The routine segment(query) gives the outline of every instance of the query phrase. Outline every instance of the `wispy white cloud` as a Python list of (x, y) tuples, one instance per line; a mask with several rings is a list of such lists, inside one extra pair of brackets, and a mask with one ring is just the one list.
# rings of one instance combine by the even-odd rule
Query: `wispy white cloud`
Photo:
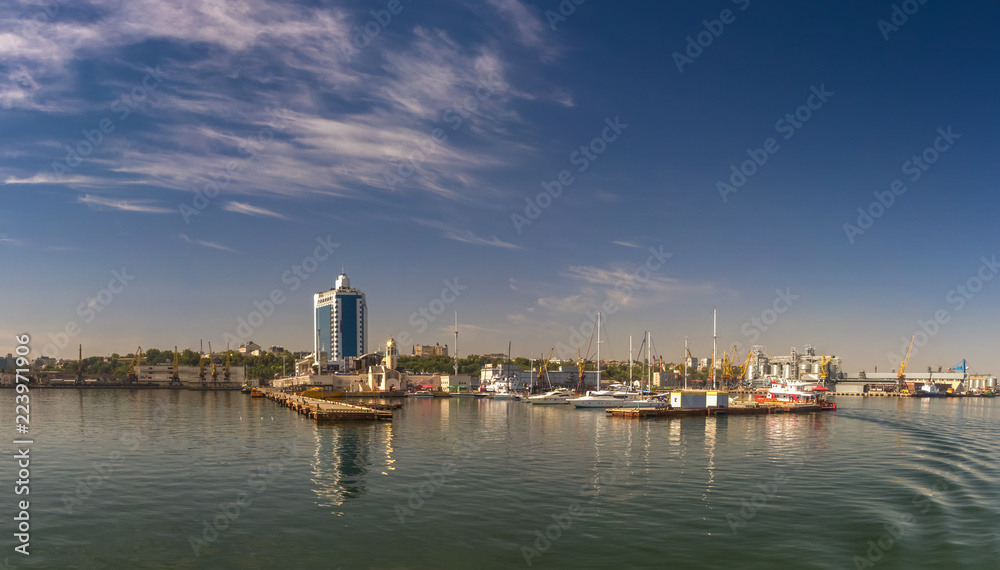
[(240, 253), (240, 252), (229, 247), (215, 242), (193, 239), (189, 237), (185, 234), (181, 233), (179, 237), (188, 243), (190, 243), (204, 247), (214, 249), (235, 253)]
[(521, 249), (521, 246), (502, 241), (494, 235), (491, 239), (479, 237), (470, 230), (457, 229), (446, 223), (431, 220), (419, 219), (413, 219), (413, 221), (419, 224), (436, 229), (441, 230), (445, 238), (465, 243), (476, 245), (483, 245), (503, 248), (508, 249)]
[[(416, 172), (395, 190), (427, 192), (449, 200), (472, 203), (499, 195), (489, 173), (532, 151), (511, 129), (525, 125), (515, 108), (518, 101), (540, 99), (571, 105), (571, 97), (557, 87), (539, 95), (510, 84), (512, 58), (504, 41), (509, 35), (538, 52), (555, 53), (554, 43), (538, 11), (517, 0), (488, 0), (501, 17), (494, 38), (466, 46), (443, 30), (395, 24), (353, 60), (342, 49), (353, 41), (353, 27), (368, 18), (367, 10), (355, 14), (344, 8), (314, 8), (272, 0), (251, 0), (218, 4), (87, 0), (92, 18), (53, 17), (28, 38), (17, 35), (25, 16), (38, 12), (38, 4), (23, 2), (0, 7), (0, 58), (11, 63), (0, 77), (0, 106), (78, 115), (84, 110), (107, 113), (108, 101), (79, 101), (82, 77), (74, 68), (83, 60), (117, 61), (128, 73), (106, 76), (101, 85), (123, 93), (141, 84), (145, 65), (158, 66), (164, 80), (134, 112), (146, 115), (151, 123), (127, 138), (113, 132), (83, 163), (87, 177), (57, 180), (44, 173), (21, 172), (7, 183), (123, 184), (122, 172), (130, 183), (188, 192), (233, 161), (245, 159), (236, 149), (266, 126), (266, 107), (286, 108), (296, 119), (265, 144), (256, 158), (225, 189), (232, 194), (302, 196), (320, 194), (371, 200), (373, 191), (390, 192), (384, 176), (417, 155)], [(208, 46), (209, 56), (185, 54), (139, 64), (126, 54), (130, 47), (154, 40), (179, 46)], [(453, 133), (444, 116), (471, 97), (477, 98), (476, 109), (462, 117), (461, 130), (472, 139), (457, 145), (450, 139), (426, 152), (426, 142), (436, 126)], [(323, 93), (336, 93), (338, 98), (354, 103), (350, 112), (332, 109)], [(68, 139), (39, 142), (58, 150), (80, 135), (72, 131)], [(486, 241), (498, 247), (511, 246), (496, 239)], [(480, 98), (484, 81), (489, 85), (487, 96)], [(458, 233), (452, 239), (475, 239)]]
[(538, 46), (545, 43), (545, 28), (539, 16), (533, 13), (522, 3), (518, 0), (487, 0), (497, 11), (500, 15), (510, 23), (516, 32), (516, 37), (524, 44), (530, 46)]
[(240, 202), (230, 201), (223, 206), (223, 210), (253, 216), (266, 216), (281, 219), (288, 219), (286, 216), (267, 209)]
[(176, 213), (174, 209), (150, 205), (148, 201), (124, 200), (119, 200), (86, 194), (80, 197), (79, 196), (77, 201), (96, 209), (110, 209), (130, 212), (163, 214)]
[(612, 244), (633, 248), (639, 248), (642, 247), (634, 243), (626, 241), (621, 241), (617, 240), (611, 242)]

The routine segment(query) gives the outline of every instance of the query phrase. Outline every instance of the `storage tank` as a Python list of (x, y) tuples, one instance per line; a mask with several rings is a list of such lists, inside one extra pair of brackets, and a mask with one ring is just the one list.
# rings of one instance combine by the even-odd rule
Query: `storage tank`
[(812, 371), (813, 373), (818, 374), (820, 373), (820, 364), (813, 364), (812, 369), (813, 367)]
[(791, 371), (792, 365), (790, 364), (786, 364), (784, 365), (783, 376), (786, 380), (787, 379), (791, 378)]
[(771, 375), (776, 377), (778, 376), (780, 372), (780, 368), (778, 364), (775, 364), (771, 365)]
[(986, 382), (987, 388), (991, 389), (996, 387), (997, 385), (997, 378), (995, 377), (989, 377)]

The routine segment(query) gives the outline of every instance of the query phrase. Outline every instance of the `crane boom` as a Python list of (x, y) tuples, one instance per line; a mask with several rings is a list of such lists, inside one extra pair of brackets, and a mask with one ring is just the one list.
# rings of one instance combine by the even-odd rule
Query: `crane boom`
[(901, 380), (905, 379), (905, 371), (908, 365), (912, 349), (913, 344), (915, 337), (915, 332), (911, 337), (911, 341), (904, 360), (900, 363), (898, 375), (899, 379)]

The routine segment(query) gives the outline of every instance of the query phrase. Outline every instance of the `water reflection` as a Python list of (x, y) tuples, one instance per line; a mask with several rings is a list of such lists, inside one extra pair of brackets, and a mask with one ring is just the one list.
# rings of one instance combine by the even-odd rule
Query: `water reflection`
[[(367, 493), (372, 473), (387, 475), (389, 471), (394, 470), (393, 425), (387, 424), (354, 425), (348, 424), (317, 426), (314, 432), (315, 450), (311, 464), (314, 491), (319, 499), (318, 504), (325, 507), (341, 507), (347, 500), (360, 498)], [(334, 514), (344, 514), (337, 509)]]

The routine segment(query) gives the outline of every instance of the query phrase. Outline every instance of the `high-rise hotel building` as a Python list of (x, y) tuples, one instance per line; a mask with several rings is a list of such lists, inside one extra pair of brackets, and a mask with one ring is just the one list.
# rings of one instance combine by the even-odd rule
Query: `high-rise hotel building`
[(351, 287), (346, 273), (341, 273), (337, 279), (335, 288), (314, 294), (314, 330), (318, 331), (314, 338), (315, 355), (321, 355), (322, 363), (327, 366), (332, 365), (343, 371), (346, 357), (356, 357), (366, 354), (367, 346), (367, 308), (365, 294), (357, 289)]

